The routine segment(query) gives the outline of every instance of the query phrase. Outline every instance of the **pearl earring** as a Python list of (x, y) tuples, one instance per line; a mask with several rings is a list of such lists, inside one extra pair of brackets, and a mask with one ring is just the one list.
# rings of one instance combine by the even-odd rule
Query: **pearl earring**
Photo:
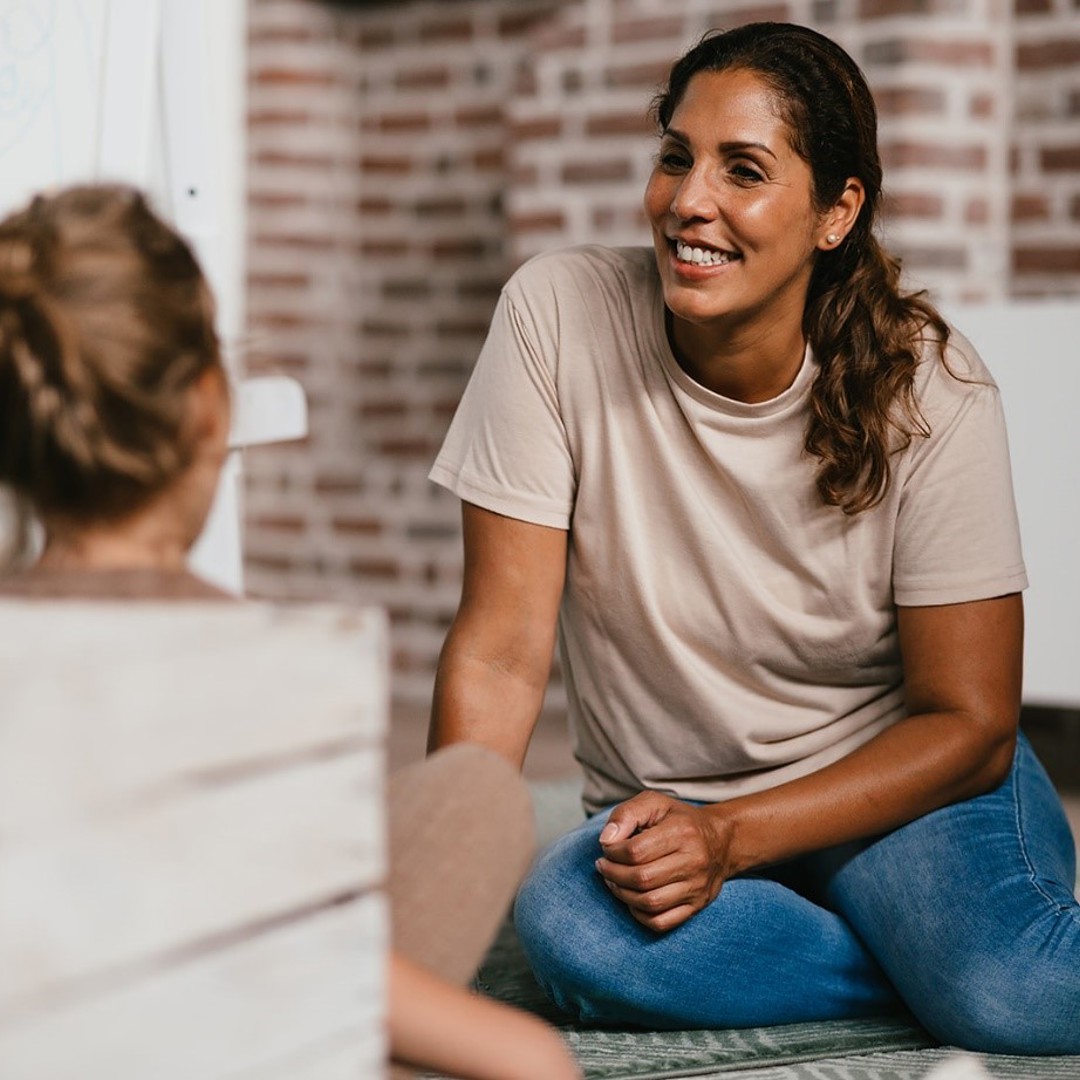
[(831, 245), (835, 244), (839, 242), (841, 238), (838, 234), (831, 233), (826, 236), (826, 242)]

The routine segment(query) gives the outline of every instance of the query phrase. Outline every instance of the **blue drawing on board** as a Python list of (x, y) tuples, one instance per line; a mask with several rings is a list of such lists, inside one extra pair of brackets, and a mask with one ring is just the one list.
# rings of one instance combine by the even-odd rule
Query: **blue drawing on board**
[(15, 0), (0, 5), (0, 156), (8, 155), (33, 124), (44, 122), (53, 123), (53, 117), (44, 113), (51, 108), (56, 76), (55, 53), (53, 47), (56, 11), (55, 0)]

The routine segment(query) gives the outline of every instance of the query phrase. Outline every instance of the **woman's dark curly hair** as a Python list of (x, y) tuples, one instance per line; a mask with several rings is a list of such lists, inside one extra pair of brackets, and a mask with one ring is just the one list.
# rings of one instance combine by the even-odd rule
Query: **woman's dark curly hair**
[(874, 233), (881, 197), (882, 171), (878, 150), (876, 107), (864, 77), (854, 60), (833, 41), (806, 27), (784, 23), (761, 22), (707, 35), (672, 66), (667, 86), (652, 105), (661, 132), (666, 129), (692, 77), (700, 72), (742, 69), (758, 74), (774, 89), (778, 110), (788, 126), (793, 150), (811, 166), (815, 207), (822, 214), (838, 201), (850, 177), (861, 180), (866, 199), (850, 232), (834, 250), (818, 252), (804, 315), (804, 330), (820, 368), (813, 387), (805, 449), (820, 460), (816, 484), (823, 500), (852, 514), (871, 508), (883, 498), (891, 477), (890, 455), (917, 434), (929, 434), (914, 397), (914, 374), (926, 341), (933, 338), (942, 360), (950, 331), (924, 292), (907, 294), (900, 290), (900, 262), (883, 250)]

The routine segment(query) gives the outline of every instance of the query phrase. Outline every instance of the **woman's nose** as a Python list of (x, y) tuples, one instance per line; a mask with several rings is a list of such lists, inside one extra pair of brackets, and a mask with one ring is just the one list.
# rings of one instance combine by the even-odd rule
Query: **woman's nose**
[(717, 205), (716, 194), (701, 170), (691, 169), (681, 177), (672, 197), (671, 212), (681, 221), (700, 219), (710, 220), (717, 215)]

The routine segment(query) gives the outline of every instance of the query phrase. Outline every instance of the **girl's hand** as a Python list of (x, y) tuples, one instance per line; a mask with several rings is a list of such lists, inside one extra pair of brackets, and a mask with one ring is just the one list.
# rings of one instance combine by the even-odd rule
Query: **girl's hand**
[(595, 866), (612, 894), (626, 905), (636, 921), (656, 932), (665, 932), (677, 927), (716, 898), (726, 878), (731, 876), (731, 824), (715, 807), (696, 807), (656, 792), (645, 791), (615, 808), (599, 837), (603, 854)]

